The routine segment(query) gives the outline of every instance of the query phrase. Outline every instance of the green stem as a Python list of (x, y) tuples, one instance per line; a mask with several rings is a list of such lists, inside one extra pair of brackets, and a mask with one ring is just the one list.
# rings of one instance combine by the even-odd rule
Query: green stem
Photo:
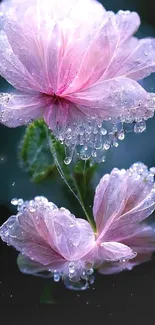
[[(78, 186), (75, 178), (71, 173), (67, 166), (64, 165), (64, 160), (63, 162), (60, 160), (63, 160), (62, 156), (59, 157), (59, 150), (61, 151), (62, 149), (58, 147), (57, 149), (56, 144), (56, 140), (51, 137), (53, 136), (49, 136), (49, 142), (50, 148), (55, 164), (60, 175), (63, 180), (69, 189), (78, 201), (80, 204), (84, 212), (86, 217), (90, 224), (93, 230), (95, 231), (95, 226), (93, 222), (88, 214), (84, 205), (84, 204), (80, 190)], [(84, 175), (85, 182), (86, 184), (86, 175)], [(86, 185), (85, 183), (85, 187), (86, 189)]]

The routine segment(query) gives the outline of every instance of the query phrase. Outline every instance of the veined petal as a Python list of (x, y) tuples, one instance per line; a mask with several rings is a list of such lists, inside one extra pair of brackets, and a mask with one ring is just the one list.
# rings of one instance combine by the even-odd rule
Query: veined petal
[(103, 261), (105, 260), (110, 261), (117, 261), (123, 259), (130, 259), (135, 257), (136, 255), (136, 253), (129, 247), (125, 245), (118, 242), (104, 242), (100, 244), (99, 253), (102, 257)]
[(124, 42), (118, 47), (112, 60), (110, 65), (103, 75), (101, 79), (102, 80), (111, 79), (117, 76), (120, 76), (117, 73), (120, 67), (121, 67), (125, 64), (124, 63), (139, 44), (139, 40), (135, 37), (131, 37)]
[(136, 206), (130, 211), (126, 212), (126, 213), (121, 215), (117, 220), (117, 221), (112, 224), (107, 232), (105, 237), (107, 238), (111, 238), (111, 235), (115, 240), (119, 240), (121, 237), (121, 240), (127, 238), (133, 234), (135, 227), (138, 223), (144, 220), (150, 216), (153, 212), (155, 208), (155, 193), (154, 188), (146, 197), (143, 201)]
[(79, 105), (77, 105), (69, 101), (57, 100), (59, 101), (51, 101), (51, 105), (50, 105), (45, 109), (44, 113), (44, 117), (45, 121), (50, 128), (53, 132), (58, 138), (63, 137), (63, 140), (69, 141), (69, 138), (71, 142), (70, 144), (74, 146), (77, 142), (80, 134), (80, 125), (84, 125), (87, 127), (88, 122), (89, 118), (89, 108)]
[(112, 241), (104, 242), (104, 241), (99, 243), (97, 239), (96, 244), (92, 249), (86, 256), (85, 258), (87, 262), (92, 264), (94, 268), (98, 268), (97, 269), (104, 263), (108, 261), (109, 262), (110, 262), (133, 259), (136, 255), (136, 253), (128, 246), (119, 242)]
[(123, 241), (124, 244), (128, 245), (133, 248), (133, 250), (141, 254), (146, 253), (152, 252), (152, 254), (155, 250), (155, 224), (145, 225), (147, 224), (141, 224), (137, 226), (137, 229), (135, 229), (132, 235), (127, 238), (126, 237)]
[(150, 101), (150, 97), (149, 99), (147, 93), (138, 83), (133, 80), (126, 78), (120, 78), (122, 77), (113, 79), (106, 80), (84, 90), (70, 95), (65, 96), (65, 98), (77, 104), (80, 104), (87, 107), (90, 107), (90, 118), (92, 109), (97, 113), (99, 117), (103, 118), (114, 117), (118, 117), (122, 114), (126, 114), (131, 110), (135, 110), (137, 115), (138, 113), (143, 115), (147, 107), (151, 106)]
[(81, 0), (66, 0), (65, 3), (65, 7), (64, 4), (63, 6), (64, 2), (63, 0), (59, 0), (59, 2), (55, 0), (49, 1), (51, 0), (44, 0), (43, 3), (41, 1), (37, 0), (6, 0), (8, 1), (3, 1), (0, 5), (0, 10), (5, 14), (10, 16), (12, 14), (16, 14), (18, 18), (19, 17), (23, 17), (23, 16), (28, 8), (35, 5), (39, 7), (42, 6), (42, 9), (47, 7), (47, 11), (51, 18), (54, 18), (58, 20), (61, 20), (67, 17), (74, 20), (78, 20), (78, 21), (83, 19), (85, 22), (86, 18), (89, 22), (90, 19), (95, 21), (96, 23), (100, 16), (101, 16), (105, 13), (105, 9), (104, 8), (98, 1), (94, 0), (85, 0), (84, 2)]
[(117, 22), (120, 36), (120, 43), (122, 43), (125, 41), (135, 33), (138, 29), (140, 25), (140, 19), (139, 15), (135, 12), (125, 11), (121, 10), (117, 13), (116, 18)]
[(19, 211), (17, 215), (9, 218), (0, 228), (0, 235), (2, 240), (15, 247), (19, 251), (29, 258), (41, 264), (53, 267), (65, 264), (65, 261), (77, 262), (84, 257), (92, 248), (95, 244), (95, 236), (88, 222), (82, 219), (75, 218), (69, 211), (63, 208), (59, 209), (51, 202), (49, 202), (45, 197), (37, 197), (33, 200), (19, 203), (18, 208)]
[(23, 65), (19, 59), (14, 53), (12, 49), (5, 33), (1, 31), (0, 36), (0, 75), (3, 77), (11, 84), (17, 89), (22, 91), (33, 92), (37, 91), (38, 88), (35, 81)]
[[(0, 228), (0, 235), (3, 241), (4, 241), (8, 244), (13, 246), (19, 251), (27, 256), (31, 259), (41, 263), (41, 264), (46, 265), (52, 263), (56, 263), (63, 259), (59, 254), (55, 252), (45, 240), (38, 234), (32, 219), (32, 214), (28, 214), (24, 212), (22, 215), (13, 216), (8, 219)], [(26, 224), (25, 222), (24, 226), (21, 219), (27, 219)]]
[(46, 107), (49, 103), (50, 98), (47, 97), (39, 94), (31, 94), (21, 93), (15, 94), (17, 93), (9, 94), (1, 93), (0, 96), (0, 122), (5, 125), (9, 127), (15, 127), (29, 123), (29, 122), (38, 118), (42, 117), (43, 112)]
[(98, 272), (102, 274), (109, 275), (119, 273), (123, 271), (131, 271), (134, 267), (146, 262), (150, 261), (152, 256), (151, 252), (146, 254), (136, 254), (138, 255), (134, 258), (128, 261), (129, 260), (124, 261), (114, 262), (104, 262), (100, 268), (99, 267)]
[[(94, 203), (94, 216), (96, 220), (97, 227), (98, 241), (101, 242), (114, 240), (120, 242), (126, 238), (132, 236), (139, 223), (145, 219), (154, 211), (155, 205), (154, 173), (154, 169), (150, 169), (150, 172), (145, 165), (141, 163), (133, 164), (130, 169), (126, 171), (124, 170), (120, 171), (116, 169), (112, 171), (109, 177), (104, 176), (97, 188)], [(103, 190), (103, 196), (102, 193), (102, 188)]]
[(118, 31), (116, 22), (115, 15), (111, 13), (106, 13), (105, 17), (98, 29), (94, 30), (86, 35), (79, 37), (73, 37), (73, 41), (69, 45), (62, 60), (60, 72), (60, 91), (62, 96), (71, 94), (73, 93), (89, 87), (99, 80), (103, 74), (112, 57), (113, 56), (118, 43)]
[(51, 263), (47, 265), (44, 265), (31, 259), (25, 255), (19, 254), (17, 259), (17, 263), (19, 268), (22, 273), (32, 275), (40, 276), (43, 274), (44, 277), (44, 272), (52, 272), (48, 274), (47, 277), (52, 277), (52, 273), (53, 271), (53, 274), (56, 269), (57, 273), (63, 271), (64, 267), (65, 267), (66, 261), (63, 259), (58, 260)]
[(60, 253), (66, 260), (71, 261), (75, 261), (80, 259), (84, 257), (92, 248), (95, 244), (95, 236), (91, 227), (89, 223), (83, 219), (75, 218), (69, 211), (64, 208), (60, 209), (60, 212), (56, 213), (53, 220), (49, 218), (45, 220), (49, 231), (51, 228), (51, 237), (54, 231), (55, 236), (54, 237), (54, 241), (55, 245)]
[[(153, 39), (146, 38), (146, 39), (139, 40), (137, 46), (133, 49), (125, 60), (122, 60), (122, 64), (118, 65), (118, 69), (116, 74), (114, 75), (117, 76), (125, 76), (132, 79), (139, 80), (140, 80), (148, 76), (152, 73), (155, 72), (155, 40)], [(121, 54), (120, 57), (121, 59)]]
[(122, 212), (125, 206), (125, 200), (127, 188), (126, 171), (124, 170), (119, 170), (115, 168), (116, 169), (113, 169), (110, 175), (104, 175), (96, 189), (96, 194), (95, 192), (93, 211), (97, 227), (97, 232), (102, 238), (103, 232), (104, 230), (105, 232), (107, 222), (111, 219), (116, 218), (121, 215)]
[[(60, 45), (59, 38), (59, 29), (54, 27), (56, 23), (52, 22), (47, 35), (45, 39), (44, 34), (44, 30), (38, 31), (36, 26), (32, 28), (28, 23), (29, 19), (23, 26), (14, 20), (9, 20), (5, 25), (5, 29), (9, 42), (14, 53), (18, 58), (27, 71), (31, 74), (41, 92), (49, 94), (53, 94), (55, 86), (57, 82), (58, 61)], [(52, 68), (51, 65), (51, 57), (53, 59)], [(31, 14), (35, 15), (34, 14), (33, 10)], [(53, 84), (50, 83), (54, 80)], [(48, 49), (50, 45), (50, 50)], [(50, 67), (48, 66), (50, 62)]]
[[(53, 132), (57, 134), (57, 133), (60, 128), (64, 129), (68, 129), (67, 128), (69, 113), (69, 107), (70, 109), (69, 103), (67, 103), (60, 101), (55, 102), (53, 101), (50, 106), (48, 106), (44, 112), (44, 119), (47, 124)], [(73, 106), (72, 103), (71, 106)]]

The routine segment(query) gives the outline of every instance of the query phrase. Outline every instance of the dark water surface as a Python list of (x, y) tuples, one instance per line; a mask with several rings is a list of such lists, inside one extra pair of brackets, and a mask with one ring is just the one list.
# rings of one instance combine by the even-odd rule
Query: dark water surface
[[(7, 246), (0, 241), (0, 319), (4, 322), (1, 324), (12, 324), (16, 321), (24, 324), (33, 322), (34, 324), (46, 322), (67, 322), (66, 313), (73, 323), (79, 320), (81, 324), (95, 320), (101, 321), (104, 324), (113, 324), (114, 322), (124, 324), (141, 324), (145, 323), (149, 324), (154, 323), (155, 289), (155, 260), (137, 267), (130, 272), (124, 272), (117, 275), (109, 276), (96, 275), (96, 280), (89, 290), (82, 292), (78, 292), (67, 290), (62, 283), (53, 283), (53, 281), (31, 276), (23, 275), (18, 269), (16, 262), (17, 252), (12, 248)], [(10, 202), (13, 197), (21, 197), (24, 199), (30, 199), (37, 195), (44, 195), (59, 206), (64, 206), (69, 209), (78, 216), (81, 212), (76, 205), (72, 206), (71, 202), (64, 193), (64, 188), (60, 179), (53, 177), (47, 181), (37, 185), (32, 183), (28, 175), (19, 166), (17, 156), (19, 143), (22, 135), (24, 132), (24, 128), (10, 129), (0, 125), (0, 225), (12, 214), (16, 212)], [(155, 118), (147, 122), (147, 131), (142, 135), (129, 134), (126, 139), (122, 142), (118, 148), (113, 150), (107, 154), (106, 162), (100, 166), (100, 175), (111, 171), (112, 167), (127, 168), (133, 163), (137, 161), (141, 161), (145, 163), (150, 167), (155, 165)], [(107, 9), (113, 10), (124, 9), (134, 9), (140, 12), (144, 21), (141, 30), (141, 36), (155, 36), (155, 20), (153, 20), (153, 12), (155, 5), (150, 1), (131, 1), (129, 0), (111, 1), (106, 0), (104, 3)], [(149, 90), (155, 92), (155, 76), (153, 76), (144, 82), (145, 87)], [(0, 91), (6, 90), (7, 85), (1, 78), (0, 83)], [(97, 176), (96, 184), (99, 178), (99, 175)]]

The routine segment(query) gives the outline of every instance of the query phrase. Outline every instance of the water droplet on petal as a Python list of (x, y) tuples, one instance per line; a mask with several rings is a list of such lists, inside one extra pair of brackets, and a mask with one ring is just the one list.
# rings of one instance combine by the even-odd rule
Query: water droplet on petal
[(141, 122), (136, 122), (134, 128), (134, 132), (137, 133), (141, 133), (145, 131), (146, 129), (146, 125), (145, 121), (139, 121)]
[(106, 141), (103, 146), (105, 150), (108, 150), (110, 147), (110, 143)]

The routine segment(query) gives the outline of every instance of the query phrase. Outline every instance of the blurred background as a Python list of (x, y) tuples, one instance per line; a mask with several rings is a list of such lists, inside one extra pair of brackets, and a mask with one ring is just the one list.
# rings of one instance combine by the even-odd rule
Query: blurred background
[[(1, 317), (6, 320), (10, 320), (11, 315), (18, 320), (27, 307), (31, 311), (31, 315), (37, 311), (38, 313), (38, 320), (42, 320), (40, 306), (45, 304), (49, 312), (49, 316), (59, 308), (64, 313), (69, 312), (70, 318), (74, 317), (76, 311), (80, 309), (88, 321), (90, 315), (90, 319), (106, 321), (106, 324), (111, 324), (115, 321), (120, 321), (126, 324), (142, 324), (146, 320), (150, 325), (150, 320), (153, 316), (155, 295), (155, 261), (150, 262), (135, 268), (132, 272), (126, 272), (113, 276), (97, 276), (96, 281), (90, 290), (83, 292), (72, 292), (66, 289), (62, 283), (55, 284), (51, 281), (24, 275), (20, 273), (17, 267), (16, 262), (17, 253), (11, 248), (0, 242), (0, 305), (2, 309)], [(0, 125), (0, 225), (13, 213), (17, 212), (10, 203), (11, 199), (15, 197), (26, 199), (32, 198), (36, 195), (44, 195), (59, 206), (64, 206), (68, 208), (79, 217), (81, 212), (76, 205), (73, 206), (70, 199), (64, 193), (64, 188), (60, 179), (53, 176), (49, 180), (37, 185), (32, 183), (27, 173), (20, 168), (18, 160), (18, 148), (25, 129), (24, 128), (10, 129)], [(147, 122), (147, 131), (141, 134), (128, 134), (125, 140), (121, 142), (118, 148), (114, 148), (107, 153), (106, 162), (100, 165), (98, 174), (95, 181), (97, 183), (101, 175), (111, 171), (113, 167), (123, 168), (127, 168), (133, 163), (140, 160), (150, 167), (155, 165), (155, 119), (152, 119)], [(117, 11), (121, 9), (135, 10), (139, 13), (142, 19), (142, 25), (138, 35), (140, 37), (150, 36), (155, 37), (155, 2), (150, 0), (107, 0), (101, 1), (107, 10)], [(155, 92), (155, 74), (145, 80), (143, 86), (151, 92)], [(0, 91), (4, 92), (10, 87), (1, 77), (0, 82)], [(28, 316), (24, 316), (23, 322), (26, 323)], [(21, 307), (16, 314), (15, 307)], [(9, 315), (5, 312), (9, 307)]]

